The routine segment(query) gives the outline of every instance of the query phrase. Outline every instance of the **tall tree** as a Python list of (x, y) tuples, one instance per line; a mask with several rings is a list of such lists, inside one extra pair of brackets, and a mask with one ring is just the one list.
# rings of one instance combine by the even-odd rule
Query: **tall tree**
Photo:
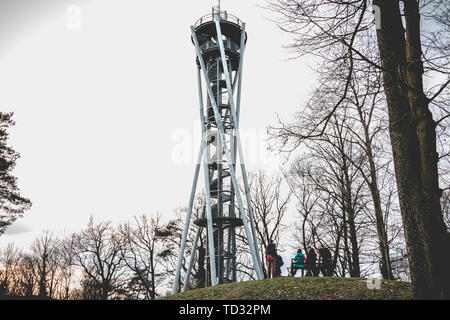
[(75, 244), (75, 235), (68, 235), (70, 236), (63, 237), (57, 241), (57, 250), (59, 258), (59, 264), (61, 283), (62, 288), (61, 291), (61, 298), (67, 300), (69, 299), (70, 293), (74, 276), (74, 272), (75, 258), (74, 254)]
[[(392, 269), (390, 260), (386, 218), (381, 197), (382, 191), (379, 181), (379, 171), (384, 171), (391, 168), (390, 164), (392, 155), (383, 145), (389, 142), (387, 135), (387, 124), (385, 108), (385, 100), (382, 87), (381, 71), (371, 65), (366, 65), (359, 61), (354, 61), (352, 79), (349, 83), (349, 89), (344, 107), (347, 111), (345, 116), (353, 121), (343, 122), (350, 134), (349, 142), (359, 149), (362, 161), (355, 162), (351, 157), (347, 158), (357, 169), (367, 185), (372, 201), (371, 210), (378, 237), (378, 243), (381, 261), (380, 270), (384, 279), (393, 279)], [(368, 44), (376, 44), (375, 36), (368, 36), (367, 40)], [(324, 90), (333, 90), (326, 84)], [(364, 56), (370, 56), (370, 52), (364, 52)], [(371, 46), (362, 48), (368, 51)]]
[(12, 175), (12, 171), (15, 167), (16, 161), (20, 158), (20, 154), (13, 149), (8, 144), (8, 129), (16, 123), (12, 119), (14, 113), (6, 113), (0, 112), (0, 235), (4, 232), (6, 228), (18, 218), (21, 217), (24, 212), (30, 208), (32, 204), (30, 200), (21, 196), (19, 190), (17, 178)]
[(417, 298), (427, 298), (450, 297), (450, 262), (447, 251), (450, 246), (450, 237), (442, 215), (440, 200), (442, 193), (439, 187), (438, 168), (438, 155), (436, 147), (436, 123), (429, 107), (430, 99), (424, 94), (423, 79), (423, 70), (419, 3), (414, 0), (403, 0), (403, 11), (398, 1), (379, 0), (374, 2), (381, 8), (381, 28), (377, 30), (378, 42), (383, 71), (384, 84), (389, 116), (389, 125), (400, 204), (406, 236), (412, 278)]
[(55, 241), (52, 233), (46, 230), (43, 234), (36, 238), (31, 247), (32, 257), (35, 261), (37, 269), (37, 274), (39, 290), (39, 296), (43, 298), (47, 297), (52, 295), (53, 283), (52, 284), (54, 277), (56, 264), (55, 262), (56, 254)]
[(131, 283), (137, 291), (147, 299), (154, 299), (158, 296), (156, 290), (166, 275), (163, 269), (163, 263), (171, 251), (165, 243), (166, 238), (172, 235), (167, 226), (162, 224), (162, 214), (158, 212), (155, 216), (149, 217), (143, 215), (134, 217), (132, 222), (120, 225), (119, 229), (124, 245), (123, 249), (124, 260), (128, 268), (132, 271), (133, 275)]

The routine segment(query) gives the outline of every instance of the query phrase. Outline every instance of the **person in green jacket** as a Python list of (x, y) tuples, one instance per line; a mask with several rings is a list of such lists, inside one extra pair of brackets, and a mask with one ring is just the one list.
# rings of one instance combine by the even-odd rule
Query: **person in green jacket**
[(293, 260), (291, 267), (291, 270), (292, 276), (296, 276), (295, 275), (298, 269), (300, 269), (302, 270), (302, 274), (303, 276), (303, 271), (305, 267), (305, 255), (303, 254), (301, 249), (298, 249), (297, 253)]

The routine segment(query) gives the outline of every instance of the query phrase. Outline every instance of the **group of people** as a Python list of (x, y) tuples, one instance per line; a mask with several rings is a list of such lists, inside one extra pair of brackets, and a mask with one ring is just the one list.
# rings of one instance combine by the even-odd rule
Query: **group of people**
[[(302, 270), (302, 276), (305, 269), (306, 271), (306, 276), (319, 276), (319, 271), (324, 276), (333, 276), (331, 253), (329, 249), (321, 245), (317, 251), (317, 252), (310, 246), (307, 247), (306, 256), (301, 249), (298, 249), (296, 254), (291, 263), (291, 275), (295, 276), (297, 270)], [(281, 266), (284, 264), (281, 256), (277, 254), (276, 247), (271, 239), (266, 249), (267, 265), (267, 277), (270, 278), (281, 276)]]

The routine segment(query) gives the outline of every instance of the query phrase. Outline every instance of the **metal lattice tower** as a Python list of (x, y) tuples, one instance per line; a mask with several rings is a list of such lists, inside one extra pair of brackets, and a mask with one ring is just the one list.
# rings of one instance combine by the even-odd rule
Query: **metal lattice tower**
[[(264, 279), (259, 254), (246, 170), (239, 131), (239, 117), (241, 94), (243, 58), (247, 39), (245, 24), (238, 18), (219, 9), (212, 9), (212, 13), (201, 18), (191, 27), (192, 41), (196, 49), (198, 86), (202, 132), (202, 139), (194, 177), (173, 289), (173, 293), (177, 292), (180, 281), (183, 258), (186, 246), (186, 241), (192, 214), (192, 210), (201, 166), (204, 170), (205, 184), (205, 196), (203, 209), (199, 218), (194, 222), (197, 229), (182, 292), (187, 288), (201, 232), (205, 228), (207, 232), (206, 259), (206, 286), (236, 281), (236, 228), (243, 226), (251, 254), (257, 278)], [(245, 203), (237, 180), (237, 156), (239, 161), (245, 196)], [(206, 106), (204, 103), (202, 77), (206, 91)]]

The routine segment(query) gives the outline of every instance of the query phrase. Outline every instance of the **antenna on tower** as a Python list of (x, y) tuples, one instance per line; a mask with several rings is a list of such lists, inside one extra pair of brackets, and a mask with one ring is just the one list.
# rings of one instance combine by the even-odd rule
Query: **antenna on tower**
[(218, 0), (218, 4), (217, 5), (212, 7), (212, 16), (214, 17), (216, 13), (219, 13), (220, 16), (221, 12), (221, 0)]
[(218, 0), (218, 3), (215, 7), (215, 8), (219, 13), (221, 9), (221, 0)]

